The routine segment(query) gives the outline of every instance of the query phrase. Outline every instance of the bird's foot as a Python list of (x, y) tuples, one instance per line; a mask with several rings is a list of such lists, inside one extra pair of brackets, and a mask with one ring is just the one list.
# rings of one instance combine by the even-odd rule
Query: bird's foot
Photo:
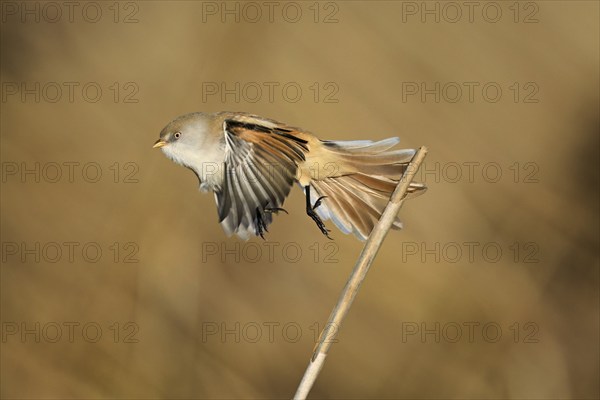
[(255, 232), (256, 236), (260, 236), (263, 240), (266, 240), (264, 236), (264, 232), (268, 232), (267, 225), (264, 220), (263, 218), (263, 214), (259, 208), (258, 206), (256, 209), (256, 215)]
[(277, 207), (268, 207), (268, 202), (261, 211), (259, 207), (256, 208), (256, 235), (261, 237), (265, 241), (264, 232), (268, 232), (267, 225), (263, 217), (263, 213), (273, 214), (277, 214), (281, 211), (287, 214), (289, 213), (285, 209)]
[(322, 220), (315, 211), (321, 204), (323, 199), (328, 196), (322, 196), (317, 199), (314, 205), (310, 208), (307, 207), (307, 215), (311, 217), (317, 226), (320, 230), (328, 239), (333, 240), (329, 235), (330, 230), (328, 230)]

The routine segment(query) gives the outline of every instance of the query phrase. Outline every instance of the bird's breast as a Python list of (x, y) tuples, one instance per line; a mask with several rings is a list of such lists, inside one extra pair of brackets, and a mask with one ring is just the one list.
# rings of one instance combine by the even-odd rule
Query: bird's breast
[(204, 145), (200, 148), (192, 148), (177, 146), (165, 146), (162, 148), (166, 156), (176, 163), (193, 170), (200, 180), (201, 188), (205, 190), (219, 188), (223, 180), (225, 151), (217, 144)]

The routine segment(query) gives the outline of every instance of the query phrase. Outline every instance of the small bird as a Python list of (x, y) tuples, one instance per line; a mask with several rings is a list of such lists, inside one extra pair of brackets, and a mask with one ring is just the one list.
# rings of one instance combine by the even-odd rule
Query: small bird
[[(314, 221), (322, 233), (331, 239), (323, 220), (331, 219), (344, 234), (352, 233), (362, 240), (366, 239), (383, 212), (393, 191), (415, 153), (413, 149), (389, 150), (400, 141), (395, 137), (382, 140), (332, 141), (321, 140), (311, 133), (273, 120), (242, 112), (226, 112), (208, 113), (196, 112), (183, 115), (173, 120), (163, 129), (153, 147), (161, 149), (167, 157), (193, 171), (199, 179), (201, 191), (214, 191), (220, 223), (228, 236), (235, 234), (244, 239), (254, 235), (263, 237), (275, 213), (288, 211), (281, 208), (295, 181), (303, 188), (306, 198), (306, 212)], [(425, 192), (425, 184), (412, 182), (406, 195), (412, 197)], [(392, 228), (401, 229), (401, 223), (397, 217)]]

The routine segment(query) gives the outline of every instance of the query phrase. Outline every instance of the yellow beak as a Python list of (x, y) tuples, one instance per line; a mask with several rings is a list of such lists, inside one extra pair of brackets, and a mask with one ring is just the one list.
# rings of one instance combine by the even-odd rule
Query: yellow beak
[(161, 139), (159, 139), (154, 143), (153, 148), (159, 148), (164, 146), (168, 143), (167, 142)]

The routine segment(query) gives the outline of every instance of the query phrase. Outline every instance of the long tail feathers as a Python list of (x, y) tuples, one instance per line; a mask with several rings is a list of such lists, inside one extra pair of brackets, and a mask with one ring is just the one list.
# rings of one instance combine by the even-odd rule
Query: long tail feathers
[[(381, 216), (399, 180), (402, 176), (415, 153), (413, 149), (393, 150), (388, 150), (398, 142), (398, 138), (391, 138), (380, 141), (324, 142), (327, 149), (351, 172), (340, 176), (311, 181), (311, 200), (314, 204), (318, 197), (327, 196), (316, 210), (322, 220), (331, 219), (338, 228), (346, 234), (352, 233), (362, 240), (366, 239)], [(423, 193), (426, 189), (425, 184), (412, 182), (409, 187), (407, 198), (415, 197)], [(394, 230), (402, 228), (402, 224), (397, 217), (393, 225)]]

